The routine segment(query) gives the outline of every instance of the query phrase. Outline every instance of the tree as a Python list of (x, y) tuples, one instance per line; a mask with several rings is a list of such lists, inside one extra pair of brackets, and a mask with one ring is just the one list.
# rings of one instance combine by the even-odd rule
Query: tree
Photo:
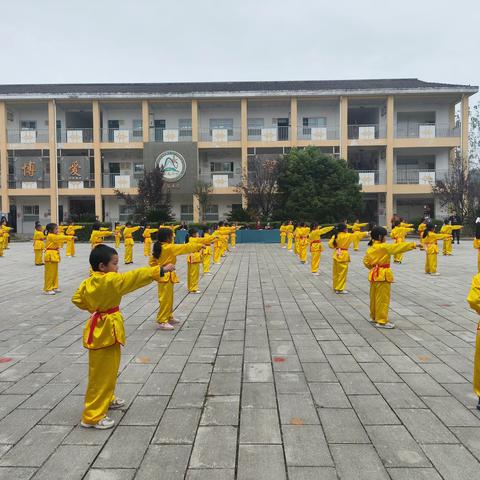
[(194, 195), (197, 199), (199, 204), (201, 216), (201, 221), (204, 222), (206, 221), (206, 217), (207, 209), (210, 203), (211, 196), (213, 191), (213, 188), (211, 184), (200, 180), (198, 180), (195, 185), (193, 192)]
[(346, 162), (324, 154), (318, 148), (312, 147), (304, 149), (293, 149), (284, 158), (278, 176), (278, 207), (276, 211), (276, 217), (283, 220), (289, 218), (308, 221), (318, 221), (324, 223), (332, 223), (346, 218), (356, 211), (360, 210), (362, 198), (360, 188), (358, 174), (347, 166)]
[(248, 161), (248, 178), (244, 178), (242, 183), (239, 188), (242, 193), (247, 196), (249, 211), (255, 214), (257, 218), (260, 217), (267, 221), (270, 220), (274, 210), (277, 193), (277, 179), (281, 162), (281, 157), (277, 155), (262, 154), (264, 155), (256, 155)]
[(473, 106), (469, 113), (470, 120), (469, 131), (469, 164), (479, 166), (480, 162), (480, 102)]
[(170, 194), (166, 192), (163, 169), (156, 167), (149, 171), (145, 171), (142, 178), (138, 181), (138, 194), (134, 196), (118, 190), (114, 190), (117, 198), (124, 200), (127, 205), (134, 207), (135, 211), (134, 215), (137, 220), (144, 220), (150, 222), (164, 222), (173, 220), (170, 201)]

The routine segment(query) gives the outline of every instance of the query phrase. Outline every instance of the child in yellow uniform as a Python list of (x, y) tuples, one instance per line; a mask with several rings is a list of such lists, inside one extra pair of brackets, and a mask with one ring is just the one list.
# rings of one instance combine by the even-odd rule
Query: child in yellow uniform
[[(198, 286), (200, 275), (200, 265), (202, 262), (203, 253), (203, 249), (197, 252), (192, 253), (187, 256), (187, 286), (189, 293), (193, 293), (198, 294), (200, 293)], [(204, 238), (200, 238), (197, 230), (193, 228), (189, 230), (189, 234), (188, 243), (200, 245), (204, 247), (210, 244), (211, 240)]]
[(438, 276), (437, 269), (437, 258), (439, 251), (437, 243), (438, 240), (442, 240), (452, 236), (449, 234), (438, 234), (434, 232), (435, 228), (435, 224), (429, 223), (423, 233), (423, 244), (426, 254), (425, 273), (431, 275)]
[[(390, 236), (394, 241), (396, 243), (401, 243), (405, 242), (405, 239), (409, 232), (413, 232), (415, 229), (408, 227), (402, 227), (401, 224), (402, 224), (400, 220), (396, 220), (394, 224), (395, 225), (391, 232)], [(403, 252), (394, 255), (394, 263), (398, 263), (398, 264), (402, 263), (403, 257)]]
[(117, 222), (116, 221), (114, 228), (115, 244), (115, 248), (118, 249), (120, 245), (121, 241), (122, 233), (123, 228), (124, 230), (125, 225), (121, 225)]
[(7, 221), (4, 217), (0, 225), (0, 229), (3, 230), (3, 236), (4, 238), (3, 242), (4, 244), (3, 249), (9, 249), (9, 243), (10, 233), (9, 233), (12, 229), (12, 227), (8, 227), (7, 225)]
[[(460, 225), (451, 225), (450, 219), (446, 218), (442, 227), (440, 231), (441, 234), (445, 234), (452, 235), (453, 231), (462, 229), (464, 227)], [(451, 256), (453, 248), (452, 247), (452, 237), (444, 238), (443, 245), (443, 256)]]
[(105, 237), (114, 235), (114, 232), (108, 230), (100, 227), (100, 223), (96, 221), (93, 225), (91, 234), (90, 239), (91, 247), (92, 249), (103, 242)]
[(475, 238), (473, 241), (473, 246), (477, 251), (477, 265), (478, 273), (480, 273), (480, 223), (476, 223), (475, 234)]
[(294, 254), (299, 255), (299, 244), (300, 232), (301, 224), (297, 225), (296, 225), (293, 233), (294, 235)]
[(213, 275), (210, 273), (210, 269), (212, 254), (211, 243), (215, 241), (214, 237), (211, 233), (211, 229), (207, 228), (205, 232), (203, 237), (207, 242), (207, 244), (203, 250), (202, 260), (203, 266), (203, 274), (207, 276)]
[(287, 226), (286, 225), (287, 241), (287, 247), (288, 251), (292, 251), (293, 242), (294, 234), (294, 227), (291, 221), (290, 220)]
[(282, 223), (282, 224), (280, 227), (280, 244), (282, 249), (285, 248), (286, 248), (286, 243), (287, 231), (286, 227), (287, 227), (286, 223)]
[(44, 265), (43, 258), (43, 254), (45, 247), (45, 236), (42, 229), (42, 225), (37, 221), (35, 224), (35, 228), (33, 240), (33, 247), (35, 259), (35, 265), (40, 266)]
[(164, 272), (174, 270), (174, 265), (167, 265), (163, 267), (145, 267), (118, 274), (118, 254), (114, 249), (106, 245), (99, 245), (91, 251), (89, 260), (93, 274), (87, 279), (83, 281), (73, 296), (72, 301), (78, 308), (88, 311), (91, 315), (84, 329), (83, 336), (83, 346), (89, 350), (89, 363), (88, 382), (81, 425), (86, 428), (107, 429), (113, 427), (115, 421), (107, 417), (108, 410), (120, 408), (125, 404), (124, 400), (115, 397), (115, 390), (121, 354), (121, 345), (125, 345), (125, 332), (123, 318), (119, 308), (120, 303), (123, 296), (152, 282), (159, 279)]
[[(203, 247), (202, 245), (190, 243), (184, 244), (173, 244), (173, 230), (166, 228), (159, 228), (157, 236), (157, 240), (153, 245), (152, 257), (150, 259), (150, 265), (153, 266), (157, 265), (162, 266), (168, 264), (176, 264), (176, 259), (178, 255), (184, 255), (200, 251)], [(166, 274), (158, 281), (158, 297), (160, 305), (157, 317), (157, 321), (161, 330), (174, 330), (174, 325), (180, 322), (173, 317), (174, 291), (174, 284), (178, 282), (178, 277), (174, 271)]]
[(298, 251), (300, 262), (304, 264), (306, 263), (309, 240), (308, 242), (310, 232), (310, 228), (303, 223), (300, 226), (298, 240), (299, 242)]
[(321, 242), (321, 236), (333, 230), (334, 226), (329, 226), (322, 228), (318, 224), (313, 224), (309, 236), (309, 241), (311, 256), (311, 270), (312, 274), (317, 276), (319, 275), (318, 270), (320, 263), (321, 253), (323, 250), (323, 246)]
[(222, 240), (220, 230), (218, 227), (214, 232), (213, 234), (214, 240), (213, 263), (216, 264), (220, 264), (220, 259), (222, 255)]
[(61, 259), (59, 251), (62, 246), (69, 238), (65, 235), (58, 235), (58, 225), (54, 223), (47, 224), (44, 234), (46, 237), (45, 262), (44, 289), (45, 294), (50, 295), (54, 295), (61, 292), (58, 287), (58, 266)]
[(335, 234), (331, 237), (328, 243), (329, 247), (334, 250), (333, 257), (332, 278), (334, 291), (338, 294), (345, 294), (349, 292), (345, 289), (348, 270), (348, 265), (350, 261), (350, 258), (348, 250), (350, 245), (354, 240), (356, 236), (363, 238), (367, 236), (366, 232), (347, 233), (347, 224), (340, 224), (337, 225)]
[(125, 250), (124, 257), (124, 261), (125, 265), (133, 263), (133, 253), (134, 243), (133, 234), (141, 228), (143, 228), (139, 226), (133, 227), (131, 223), (127, 222), (125, 227), (123, 231)]
[[(476, 335), (476, 345), (474, 359), (473, 384), (473, 389), (475, 394), (479, 399), (476, 409), (480, 410), (480, 321), (477, 326)], [(474, 276), (468, 296), (467, 301), (473, 310), (480, 315), (480, 273)]]
[(390, 267), (391, 256), (406, 252), (416, 248), (415, 242), (399, 242), (392, 244), (387, 244), (386, 240), (388, 233), (386, 229), (382, 227), (374, 227), (371, 232), (371, 240), (363, 261), (365, 266), (370, 270), (369, 274), (370, 290), (370, 315), (371, 321), (376, 327), (388, 329), (396, 328), (394, 324), (388, 321), (388, 314), (390, 299), (391, 284), (394, 280), (393, 273)]
[(69, 257), (74, 257), (75, 255), (75, 245), (74, 236), (77, 230), (83, 229), (85, 227), (78, 225), (74, 225), (73, 222), (69, 222), (69, 223), (65, 231), (65, 235), (66, 235), (70, 238), (67, 240), (66, 249), (66, 256)]
[[(360, 223), (358, 219), (357, 219), (353, 225), (351, 227), (352, 233), (360, 232), (362, 228), (368, 225), (368, 221), (367, 223)], [(356, 235), (353, 242), (353, 247), (354, 251), (358, 251), (359, 250), (360, 238)]]
[(158, 232), (158, 227), (157, 229), (153, 228), (152, 229), (150, 225), (147, 225), (143, 233), (144, 243), (144, 256), (146, 257), (150, 257), (151, 255), (151, 251), (152, 241), (151, 234)]
[(230, 227), (231, 231), (230, 236), (231, 246), (232, 248), (236, 248), (236, 241), (237, 235), (236, 233), (239, 228), (237, 224), (234, 225)]
[(4, 255), (4, 244), (5, 232), (0, 227), (0, 257), (3, 257)]
[(424, 250), (423, 233), (427, 227), (427, 220), (423, 220), (418, 226), (417, 232), (418, 232), (420, 239), (420, 245), (419, 249)]

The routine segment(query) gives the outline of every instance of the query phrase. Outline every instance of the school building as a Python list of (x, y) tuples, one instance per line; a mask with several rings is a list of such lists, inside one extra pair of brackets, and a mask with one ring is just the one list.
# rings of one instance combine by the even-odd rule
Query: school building
[(144, 169), (163, 165), (176, 221), (199, 221), (199, 206), (192, 192), (198, 178), (213, 184), (213, 199), (207, 213), (208, 222), (225, 218), (231, 210), (247, 204), (238, 186), (248, 175), (249, 160), (258, 155), (283, 154), (293, 147), (317, 146), (324, 152), (345, 160), (358, 172), (369, 217), (385, 224), (394, 212), (407, 218), (421, 217), (426, 211), (437, 218), (445, 214), (432, 197), (432, 183), (445, 175), (456, 149), (467, 155), (469, 97), (479, 90), (476, 86), (424, 82), (417, 79), (371, 80), (118, 84), (0, 85), (0, 158), (1, 212), (8, 215), (20, 233), (32, 233), (35, 220), (57, 222), (72, 218), (98, 217), (106, 221), (125, 221), (132, 212), (115, 194), (116, 189), (135, 195), (138, 181)]

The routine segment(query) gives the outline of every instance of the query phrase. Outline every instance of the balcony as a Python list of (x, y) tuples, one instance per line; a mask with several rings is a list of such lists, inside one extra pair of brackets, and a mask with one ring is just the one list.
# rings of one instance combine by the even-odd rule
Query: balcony
[(124, 174), (112, 173), (103, 173), (102, 176), (102, 187), (105, 188), (121, 189), (138, 188), (138, 181), (141, 175)]
[(122, 129), (102, 128), (101, 131), (101, 141), (105, 143), (126, 144), (134, 142), (143, 142), (143, 131), (141, 128), (137, 129)]
[(386, 172), (378, 170), (356, 170), (359, 176), (359, 183), (364, 187), (375, 185), (386, 185)]
[(382, 138), (386, 138), (386, 128), (377, 124), (360, 124), (358, 125), (348, 125), (348, 139), (357, 140), (373, 140)]
[(72, 144), (93, 143), (93, 128), (67, 128), (65, 129), (57, 129), (57, 143), (68, 144)]
[(199, 133), (199, 140), (205, 142), (220, 143), (224, 143), (232, 141), (240, 141), (241, 137), (241, 128), (235, 127), (231, 128), (200, 129)]
[(448, 170), (422, 169), (401, 169), (397, 168), (395, 172), (394, 179), (394, 184), (426, 185), (434, 185), (437, 181), (445, 179), (448, 174)]
[(339, 140), (339, 131), (338, 127), (331, 128), (329, 127), (311, 127), (304, 126), (298, 127), (297, 136), (298, 140), (305, 140), (314, 142), (318, 141)]
[(86, 175), (84, 179), (60, 178), (58, 180), (58, 188), (73, 190), (80, 189), (91, 188), (95, 188), (94, 176), (93, 172), (92, 174)]
[(228, 188), (240, 186), (242, 183), (242, 175), (231, 172), (212, 172), (208, 173), (199, 173), (199, 180), (205, 183), (208, 183), (212, 185), (214, 189), (221, 188)]
[(413, 123), (404, 123), (402, 124), (398, 124), (395, 129), (395, 134), (396, 138), (423, 138), (427, 139), (434, 138), (460, 137), (461, 133), (461, 127), (459, 126), (452, 127), (448, 124), (434, 123), (429, 124)]
[(36, 178), (31, 181), (28, 181), (20, 179), (16, 176), (12, 174), (8, 174), (8, 189), (20, 189), (24, 190), (39, 189), (43, 189), (50, 188), (50, 180), (49, 176), (45, 175)]
[(48, 143), (49, 139), (49, 134), (48, 129), (39, 130), (37, 129), (27, 129), (13, 130), (9, 129), (7, 132), (7, 142), (13, 144), (27, 144), (44, 143)]
[(260, 128), (254, 127), (248, 127), (248, 141), (267, 142), (288, 141), (290, 137), (290, 126), (274, 126), (272, 127), (264, 127)]
[(173, 129), (167, 128), (156, 128), (152, 127), (150, 130), (150, 141), (155, 142), (192, 142), (192, 129), (190, 128)]

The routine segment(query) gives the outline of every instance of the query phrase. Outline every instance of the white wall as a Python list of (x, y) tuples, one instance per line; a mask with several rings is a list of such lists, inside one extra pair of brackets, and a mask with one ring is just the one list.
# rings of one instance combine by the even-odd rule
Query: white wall
[(449, 124), (449, 104), (451, 103), (446, 100), (436, 99), (432, 99), (419, 97), (417, 98), (401, 99), (395, 98), (394, 109), (394, 123), (397, 124), (397, 114), (400, 112), (413, 112), (436, 111), (436, 123), (447, 125)]
[(290, 105), (285, 103), (263, 103), (249, 102), (247, 109), (247, 118), (264, 118), (264, 127), (270, 127), (277, 125), (273, 123), (273, 119), (282, 118), (290, 118)]
[(303, 124), (303, 117), (327, 117), (327, 128), (339, 129), (339, 109), (340, 107), (339, 102), (329, 102), (312, 100), (310, 101), (298, 101), (297, 107), (298, 117), (297, 123), (300, 128)]
[(109, 120), (120, 120), (120, 129), (133, 130), (133, 120), (142, 120), (142, 112), (140, 104), (123, 105), (103, 104), (101, 106), (101, 115), (103, 128), (107, 129)]
[(218, 104), (212, 105), (207, 104), (199, 104), (199, 128), (204, 131), (209, 129), (209, 120), (214, 118), (219, 119), (226, 119), (232, 118), (234, 127), (240, 129), (241, 125), (241, 120), (240, 103), (227, 103), (223, 105)]
[(166, 129), (175, 129), (179, 128), (179, 119), (191, 119), (192, 116), (191, 113), (192, 112), (190, 104), (181, 104), (177, 106), (164, 106), (157, 104), (150, 104), (150, 112), (151, 118), (158, 120), (161, 119), (166, 121)]
[(21, 104), (15, 105), (7, 104), (7, 111), (13, 113), (13, 121), (7, 119), (7, 129), (16, 130), (20, 130), (21, 121), (37, 121), (37, 130), (48, 130), (48, 106), (45, 104), (35, 104), (23, 105)]
[(448, 170), (449, 154), (449, 149), (443, 148), (426, 148), (422, 149), (400, 149), (394, 150), (394, 171), (397, 167), (397, 157), (400, 156), (402, 157), (407, 156), (418, 156), (421, 162), (421, 157), (426, 156), (435, 155), (435, 169), (439, 171), (444, 171)]
[(51, 221), (50, 201), (49, 197), (14, 197), (11, 201), (11, 205), (16, 205), (17, 211), (17, 232), (24, 234), (33, 234), (35, 222), (24, 222), (23, 217), (23, 205), (39, 205), (39, 220), (44, 226)]

